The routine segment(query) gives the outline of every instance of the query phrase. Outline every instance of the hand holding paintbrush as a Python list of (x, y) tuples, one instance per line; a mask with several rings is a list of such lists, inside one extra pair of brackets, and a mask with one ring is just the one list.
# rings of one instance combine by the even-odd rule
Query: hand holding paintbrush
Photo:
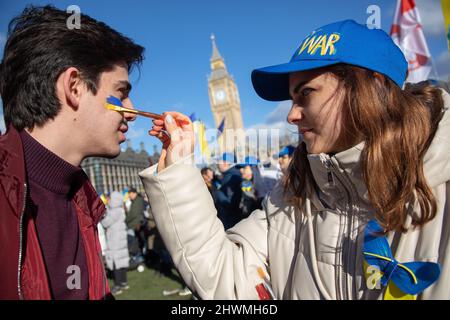
[(160, 158), (158, 162), (158, 173), (170, 165), (193, 153), (194, 147), (194, 132), (192, 123), (188, 117), (178, 112), (166, 112), (162, 115), (149, 112), (126, 108), (124, 107), (119, 99), (113, 96), (109, 96), (105, 105), (106, 109), (122, 112), (131, 113), (151, 118), (153, 119), (153, 125), (149, 133), (151, 135), (159, 139), (163, 144)]
[(188, 117), (178, 112), (166, 112), (162, 115), (149, 112), (126, 108), (124, 107), (119, 99), (113, 96), (109, 96), (105, 105), (106, 109), (122, 112), (131, 113), (151, 118), (153, 119), (153, 125), (149, 133), (151, 135), (159, 139), (163, 144), (160, 158), (158, 162), (158, 166), (157, 171), (160, 172), (170, 165), (180, 160), (193, 153), (194, 149), (194, 131), (192, 123)]

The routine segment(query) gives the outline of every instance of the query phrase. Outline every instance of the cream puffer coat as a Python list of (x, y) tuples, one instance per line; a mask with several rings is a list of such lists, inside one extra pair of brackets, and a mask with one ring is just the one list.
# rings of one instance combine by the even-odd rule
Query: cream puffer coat
[[(257, 270), (261, 266), (269, 277), (276, 299), (383, 299), (384, 289), (368, 289), (363, 273), (363, 260), (362, 247), (366, 222), (373, 218), (373, 209), (367, 197), (367, 190), (363, 182), (359, 160), (363, 143), (333, 156), (322, 154), (308, 156), (314, 178), (319, 188), (313, 198), (306, 200), (306, 212), (301, 212), (286, 204), (283, 198), (283, 189), (280, 183), (266, 198), (263, 210), (257, 210), (244, 220), (225, 232), (215, 210), (213, 202), (198, 169), (193, 166), (191, 156), (156, 173), (156, 165), (140, 172), (157, 226), (177, 268), (181, 273), (188, 286), (204, 299), (259, 299), (255, 286), (261, 282)], [(446, 108), (438, 130), (424, 160), (424, 169), (427, 180), (437, 199), (437, 216), (420, 229), (411, 228), (411, 216), (418, 213), (418, 207), (413, 205), (408, 208), (407, 233), (390, 232), (387, 237), (394, 256), (399, 262), (421, 261), (439, 262), (442, 271), (437, 282), (420, 294), (418, 299), (450, 299), (450, 201), (450, 110), (450, 95), (443, 93)]]

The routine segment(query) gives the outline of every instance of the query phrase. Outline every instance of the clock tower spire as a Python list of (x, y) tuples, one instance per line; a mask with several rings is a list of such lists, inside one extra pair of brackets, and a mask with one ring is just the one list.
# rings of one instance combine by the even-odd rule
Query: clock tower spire
[[(223, 138), (221, 139), (220, 152), (240, 152), (236, 148), (238, 140), (236, 138), (243, 134), (243, 124), (241, 112), (239, 93), (235, 82), (233, 78), (228, 72), (223, 58), (218, 49), (215, 36), (211, 34), (212, 48), (212, 55), (210, 60), (211, 72), (208, 78), (208, 87), (211, 109), (214, 117), (216, 128), (220, 125), (223, 119), (225, 119), (224, 124)], [(226, 146), (227, 134), (234, 134), (234, 146)]]
[(213, 48), (212, 55), (211, 60), (210, 58), (211, 64), (211, 69), (214, 70), (224, 69), (226, 72), (226, 67), (223, 59), (217, 47), (214, 34), (211, 34), (212, 48)]

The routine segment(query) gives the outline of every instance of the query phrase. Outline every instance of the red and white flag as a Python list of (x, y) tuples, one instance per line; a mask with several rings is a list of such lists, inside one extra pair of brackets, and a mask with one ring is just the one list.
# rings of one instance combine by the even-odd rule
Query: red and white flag
[(408, 72), (409, 74), (406, 80), (407, 82), (416, 83), (427, 79), (432, 67), (431, 56), (424, 35), (418, 9), (415, 4), (414, 0), (398, 0), (393, 23), (390, 34), (394, 42), (399, 46), (408, 62)]

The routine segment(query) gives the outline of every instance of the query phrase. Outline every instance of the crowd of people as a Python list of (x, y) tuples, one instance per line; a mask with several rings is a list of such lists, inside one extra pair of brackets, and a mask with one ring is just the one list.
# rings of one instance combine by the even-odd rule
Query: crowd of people
[(106, 212), (103, 218), (98, 225), (99, 233), (99, 238), (106, 268), (110, 272), (115, 285), (111, 288), (111, 293), (115, 295), (120, 295), (124, 290), (128, 290), (130, 286), (127, 280), (127, 272), (131, 270), (144, 271), (146, 266), (153, 268), (158, 272), (167, 276), (171, 275), (173, 265), (169, 255), (160, 238), (149, 208), (149, 204), (146, 195), (140, 192), (134, 187), (128, 187), (121, 192), (115, 191), (99, 195), (106, 206)]
[(246, 218), (256, 209), (262, 209), (262, 204), (263, 200), (277, 182), (282, 181), (283, 176), (287, 173), (288, 168), (293, 156), (295, 146), (287, 145), (277, 154), (272, 157), (278, 159), (277, 165), (274, 169), (271, 160), (261, 164), (259, 159), (253, 156), (248, 156), (240, 163), (234, 153), (223, 153), (219, 160), (214, 168), (208, 166), (201, 168), (201, 174), (214, 202), (219, 218), (223, 224), (225, 229), (229, 229), (242, 220)]
[(150, 228), (148, 208), (148, 203), (144, 198), (134, 187), (130, 187), (121, 192), (115, 191), (100, 196), (106, 206), (106, 213), (98, 226), (99, 230), (99, 238), (103, 254), (107, 268), (113, 273), (114, 282), (114, 286), (111, 291), (115, 295), (121, 294), (123, 290), (129, 289), (126, 274), (127, 270), (134, 270), (143, 271), (146, 256), (149, 250), (148, 246), (150, 234), (155, 231)]

